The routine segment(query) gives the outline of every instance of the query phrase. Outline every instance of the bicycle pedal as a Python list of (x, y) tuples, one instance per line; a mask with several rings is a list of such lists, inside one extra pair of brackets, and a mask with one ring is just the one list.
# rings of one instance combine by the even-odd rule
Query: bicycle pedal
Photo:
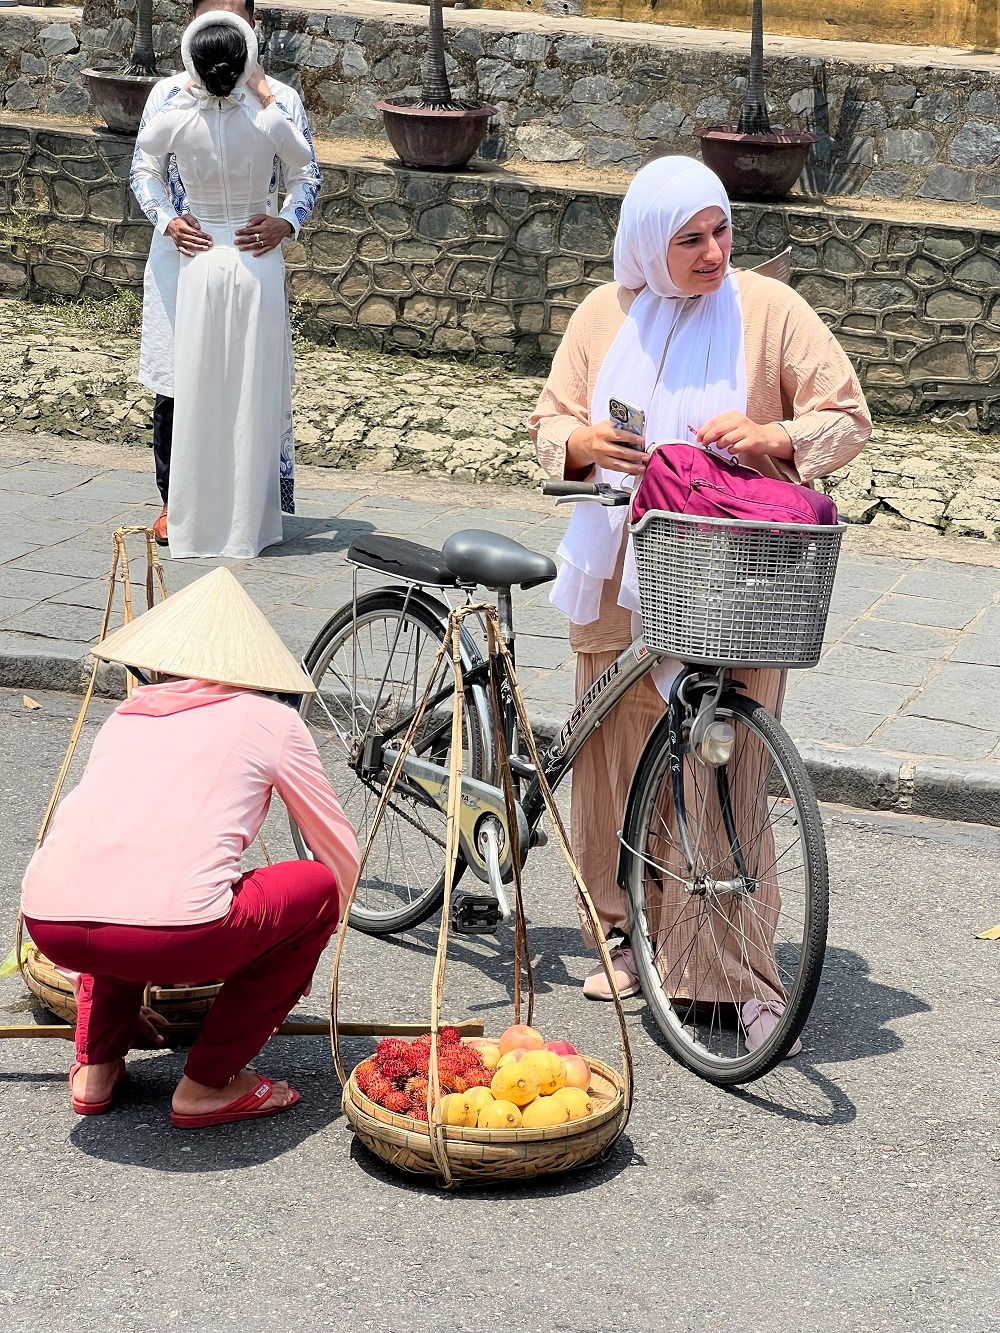
[(461, 893), (454, 899), (451, 906), (450, 927), (459, 934), (495, 934), (501, 918), (499, 905), (494, 898)]

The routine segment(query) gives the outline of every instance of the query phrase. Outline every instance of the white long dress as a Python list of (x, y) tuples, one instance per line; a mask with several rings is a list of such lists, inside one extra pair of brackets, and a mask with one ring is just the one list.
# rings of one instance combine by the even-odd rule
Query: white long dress
[(235, 233), (253, 214), (265, 212), (276, 154), (294, 172), (311, 162), (309, 141), (275, 103), (266, 109), (245, 89), (221, 100), (195, 90), (180, 94), (141, 131), (136, 146), (158, 160), (174, 153), (192, 212), (213, 241), (212, 249), (180, 259), (174, 343), (174, 418), (168, 530), (171, 557), (251, 557), (282, 539), (279, 463), (283, 439), (292, 439), (290, 344), (283, 255), (279, 247), (260, 257), (235, 247)]

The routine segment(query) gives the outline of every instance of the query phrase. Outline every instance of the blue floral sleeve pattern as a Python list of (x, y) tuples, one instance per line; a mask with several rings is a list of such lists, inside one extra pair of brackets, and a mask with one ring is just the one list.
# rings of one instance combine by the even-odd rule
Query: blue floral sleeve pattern
[[(160, 209), (172, 208), (176, 215), (189, 211), (187, 198), (174, 155), (170, 155), (167, 166), (166, 182), (155, 170), (150, 171), (151, 161), (136, 145), (130, 169), (130, 187), (145, 216), (155, 227)], [(179, 85), (168, 90), (161, 103), (155, 89), (147, 101), (140, 124), (140, 131), (156, 116), (165, 110), (180, 90)]]
[[(313, 211), (319, 191), (321, 182), (313, 141), (303, 105), (300, 99), (292, 93), (291, 97), (276, 99), (276, 104), (290, 122), (295, 125), (306, 140), (311, 150), (311, 160), (304, 170), (286, 175), (287, 200), (281, 214), (287, 218), (290, 209), (294, 217), (296, 232), (300, 230)], [(275, 189), (277, 184), (278, 162), (276, 157), (273, 181)]]

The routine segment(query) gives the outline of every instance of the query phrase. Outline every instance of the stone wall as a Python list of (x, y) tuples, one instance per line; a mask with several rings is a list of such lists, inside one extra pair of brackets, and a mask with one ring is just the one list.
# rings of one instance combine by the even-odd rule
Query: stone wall
[[(483, 98), (498, 107), (481, 155), (494, 161), (575, 162), (593, 169), (634, 169), (652, 154), (697, 152), (696, 128), (735, 121), (745, 84), (747, 42), (744, 36), (521, 14), (449, 11), (446, 18), (449, 68), (456, 95)], [(916, 53), (887, 64), (876, 49), (866, 58), (863, 46), (780, 39), (768, 42), (768, 93), (775, 124), (815, 130), (820, 139), (800, 185), (806, 193), (856, 193), (875, 197), (977, 202), (1000, 208), (1000, 57), (985, 55)], [(320, 12), (287, 4), (257, 9), (266, 67), (301, 90), (316, 134), (363, 138), (381, 136), (378, 97), (417, 90), (426, 20), (424, 8), (370, 0), (329, 0)], [(132, 44), (134, 29), (128, 13), (136, 0), (87, 0), (82, 40), (94, 63), (117, 63)], [(157, 44), (165, 68), (178, 68), (179, 40), (188, 7), (179, 0), (156, 0)]]
[[(611, 189), (546, 185), (511, 173), (487, 170), (459, 176), (414, 172), (361, 156), (342, 143), (340, 155), (321, 156), (323, 188), (313, 220), (288, 253), (290, 293), (314, 329), (328, 336), (408, 351), (502, 356), (526, 366), (545, 366), (577, 304), (594, 284), (608, 280), (620, 195)], [(873, 407), (890, 416), (944, 410), (984, 429), (1000, 426), (1000, 230), (915, 223), (804, 202), (772, 206), (738, 205), (734, 212), (737, 262), (754, 263), (792, 245), (793, 284), (829, 323), (854, 360)], [(150, 232), (128, 193), (129, 140), (112, 134), (0, 116), (0, 292), (106, 296), (122, 284), (139, 287)]]
[(87, 64), (80, 42), (81, 11), (77, 9), (40, 9), (20, 6), (14, 11), (0, 9), (0, 106), (12, 112), (41, 111), (51, 115), (80, 116), (89, 108), (89, 94), (80, 82), (79, 72)]

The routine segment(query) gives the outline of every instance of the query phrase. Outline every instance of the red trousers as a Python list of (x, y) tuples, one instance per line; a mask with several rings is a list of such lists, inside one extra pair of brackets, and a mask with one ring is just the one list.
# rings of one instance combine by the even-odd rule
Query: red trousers
[(187, 1058), (185, 1074), (206, 1086), (224, 1087), (261, 1049), (305, 992), (323, 950), (336, 929), (340, 904), (334, 875), (317, 861), (290, 861), (252, 871), (234, 884), (232, 905), (226, 917), (209, 923), (179, 928), (26, 920), (31, 936), (42, 951), (57, 965), (81, 973), (76, 1034), (77, 1059), (84, 1064), (107, 1063), (127, 1054), (134, 1035), (146, 982), (194, 984), (220, 978), (224, 983)]

